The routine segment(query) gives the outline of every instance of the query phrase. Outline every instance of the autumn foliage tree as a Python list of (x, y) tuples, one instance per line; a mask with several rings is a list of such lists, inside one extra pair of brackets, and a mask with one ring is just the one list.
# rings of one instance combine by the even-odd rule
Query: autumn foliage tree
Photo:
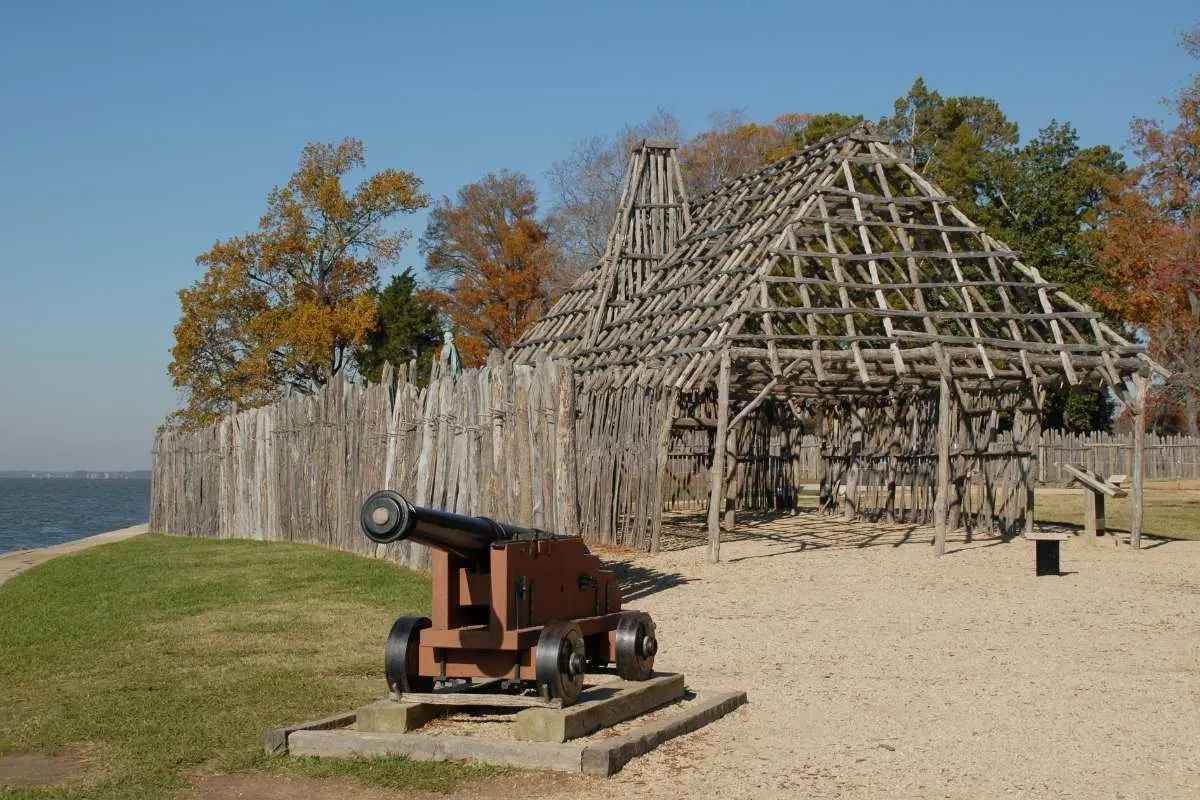
[(205, 425), (236, 407), (248, 407), (272, 402), (288, 389), (310, 393), (352, 364), (352, 353), (375, 325), (379, 266), (396, 261), (408, 232), (388, 232), (383, 223), (398, 213), (415, 211), (429, 203), (417, 176), (390, 168), (367, 178), (351, 191), (342, 185), (348, 173), (365, 165), (363, 143), (347, 138), (338, 144), (311, 144), (303, 149), (298, 169), (285, 186), (273, 188), (256, 231), (218, 243), (195, 260), (206, 272), (197, 282), (179, 293), (183, 315), (176, 327), (169, 373), (175, 386), (185, 392), (188, 404), (173, 415), (176, 423), (192, 426)]
[(804, 146), (803, 130), (814, 116), (809, 114), (786, 114), (765, 125), (745, 121), (738, 111), (710, 116), (711, 128), (699, 134), (684, 144), (679, 155), (681, 167), (690, 197), (698, 198), (710, 192), (727, 179), (789, 155)]
[(428, 273), (438, 282), (438, 289), (428, 294), (452, 322), (463, 362), (468, 366), (482, 364), (491, 348), (504, 350), (517, 339), (525, 328), (547, 310), (551, 296), (550, 285), (555, 269), (556, 257), (544, 227), (537, 220), (536, 192), (526, 176), (504, 170), (461, 188), (454, 200), (445, 198), (435, 207), (421, 245)]
[[(1200, 74), (1191, 83), (1167, 102), (1177, 121), (1172, 128), (1154, 120), (1138, 119), (1132, 123), (1132, 144), (1141, 164), (1115, 187), (1107, 221), (1102, 257), (1112, 281), (1112, 289), (1096, 293), (1099, 300), (1148, 334), (1153, 355), (1174, 373), (1164, 388), (1167, 400), (1183, 401), (1189, 433), (1196, 436), (1200, 379)], [(1193, 57), (1200, 58), (1200, 26), (1183, 36), (1183, 46)]]

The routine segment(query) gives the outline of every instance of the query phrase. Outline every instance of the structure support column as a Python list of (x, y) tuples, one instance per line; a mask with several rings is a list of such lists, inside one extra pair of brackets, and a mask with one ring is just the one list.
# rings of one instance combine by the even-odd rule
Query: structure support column
[(1133, 380), (1134, 386), (1133, 431), (1132, 492), (1130, 548), (1136, 550), (1140, 549), (1140, 540), (1143, 523), (1143, 495), (1146, 424), (1145, 416), (1146, 412), (1147, 378), (1141, 375), (1134, 375)]
[(935, 533), (935, 554), (939, 556), (944, 555), (947, 535), (950, 482), (951, 399), (950, 380), (943, 374), (940, 379), (939, 392), (939, 406), (937, 442), (938, 450), (937, 477), (937, 488), (934, 507)]
[(709, 560), (715, 563), (719, 560), (720, 536), (724, 493), (725, 467), (729, 422), (729, 401), (730, 355), (727, 348), (722, 351), (718, 380), (718, 395), (717, 424), (713, 444), (713, 453), (710, 468), (710, 497), (707, 522), (709, 539)]
[(657, 452), (655, 499), (651, 512), (653, 516), (651, 524), (651, 553), (659, 552), (665, 493), (664, 489), (668, 478), (670, 439), (673, 421), (677, 413), (677, 391), (673, 388), (667, 390), (667, 394), (659, 406), (663, 411), (663, 417), (660, 421)]
[[(1027, 449), (1030, 455), (1023, 458), (1021, 463), (1026, 465), (1022, 475), (1026, 497), (1025, 504), (1025, 534), (1031, 534), (1035, 531), (1036, 517), (1036, 495), (1035, 468), (1042, 470), (1045, 466), (1041, 463), (1042, 445), (1041, 414), (1042, 402), (1039, 388), (1031, 390), (1032, 407), (1026, 414)], [(1035, 465), (1034, 458), (1040, 459)]]

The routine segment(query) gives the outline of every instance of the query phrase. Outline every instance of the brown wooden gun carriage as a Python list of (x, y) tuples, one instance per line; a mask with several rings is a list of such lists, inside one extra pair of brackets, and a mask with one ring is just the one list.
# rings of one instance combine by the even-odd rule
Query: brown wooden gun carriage
[(392, 626), (385, 649), (385, 670), (389, 688), (401, 695), (429, 691), (435, 683), (455, 679), (502, 680), (528, 688), (531, 684), (543, 698), (568, 705), (578, 700), (586, 671), (614, 664), (621, 679), (644, 680), (651, 675), (657, 647), (654, 623), (646, 613), (621, 610), (621, 596), (613, 574), (604, 570), (580, 538), (414, 506), (395, 491), (383, 490), (370, 496), (361, 508), (360, 523), (367, 538), (382, 544), (406, 539), (432, 548), (432, 618), (402, 616)]

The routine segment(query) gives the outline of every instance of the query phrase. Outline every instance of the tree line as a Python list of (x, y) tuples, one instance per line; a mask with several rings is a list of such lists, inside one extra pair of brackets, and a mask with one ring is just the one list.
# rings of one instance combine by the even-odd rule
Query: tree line
[[(661, 110), (647, 122), (580, 142), (546, 173), (550, 204), (542, 214), (534, 183), (523, 174), (500, 169), (460, 189), (455, 196), (432, 199), (412, 172), (388, 168), (348, 187), (349, 174), (366, 166), (364, 144), (356, 139), (307, 145), (288, 183), (271, 191), (256, 231), (218, 242), (195, 260), (204, 274), (179, 294), (182, 307), (168, 374), (187, 399), (171, 422), (189, 427), (206, 424), (235, 409), (273, 402), (288, 391), (314, 392), (340, 372), (377, 379), (384, 363), (417, 360), (427, 370), (450, 330), (466, 364), (481, 364), (491, 348), (507, 349), (577, 276), (602, 256), (628, 154), (641, 138), (680, 140), (679, 159), (690, 198), (697, 199), (731, 178), (867, 121), (861, 114), (789, 113), (763, 124), (734, 113), (713, 114), (709, 128), (688, 139), (676, 117)], [(1175, 374), (1156, 390), (1156, 428), (1196, 433), (1200, 387), (1200, 74), (1168, 101), (1171, 122), (1135, 119), (1130, 126), (1133, 167), (1110, 145), (1082, 147), (1071, 123), (1053, 119), (1022, 143), (1018, 127), (990, 97), (944, 96), (918, 78), (888, 114), (870, 121), (914, 160), (917, 168), (958, 201), (963, 210), (1072, 295), (1095, 306), (1150, 344), (1153, 354)], [(1074, 386), (1048, 398), (1043, 425), (1070, 431), (1106, 430), (1112, 423), (1112, 400), (1102, 386)], [(397, 269), (411, 231), (390, 229), (387, 222), (430, 207), (429, 223), (418, 242), (427, 281), (423, 286), (408, 267), (381, 284), (381, 274)], [(1182, 38), (1188, 53), (1200, 59), (1199, 26)]]

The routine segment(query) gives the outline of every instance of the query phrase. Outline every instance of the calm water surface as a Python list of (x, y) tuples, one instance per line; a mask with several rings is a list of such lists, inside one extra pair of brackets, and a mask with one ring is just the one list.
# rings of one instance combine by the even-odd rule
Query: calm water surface
[(0, 553), (27, 547), (42, 547), (147, 522), (149, 508), (149, 479), (107, 480), (76, 478), (50, 479), (0, 478)]

